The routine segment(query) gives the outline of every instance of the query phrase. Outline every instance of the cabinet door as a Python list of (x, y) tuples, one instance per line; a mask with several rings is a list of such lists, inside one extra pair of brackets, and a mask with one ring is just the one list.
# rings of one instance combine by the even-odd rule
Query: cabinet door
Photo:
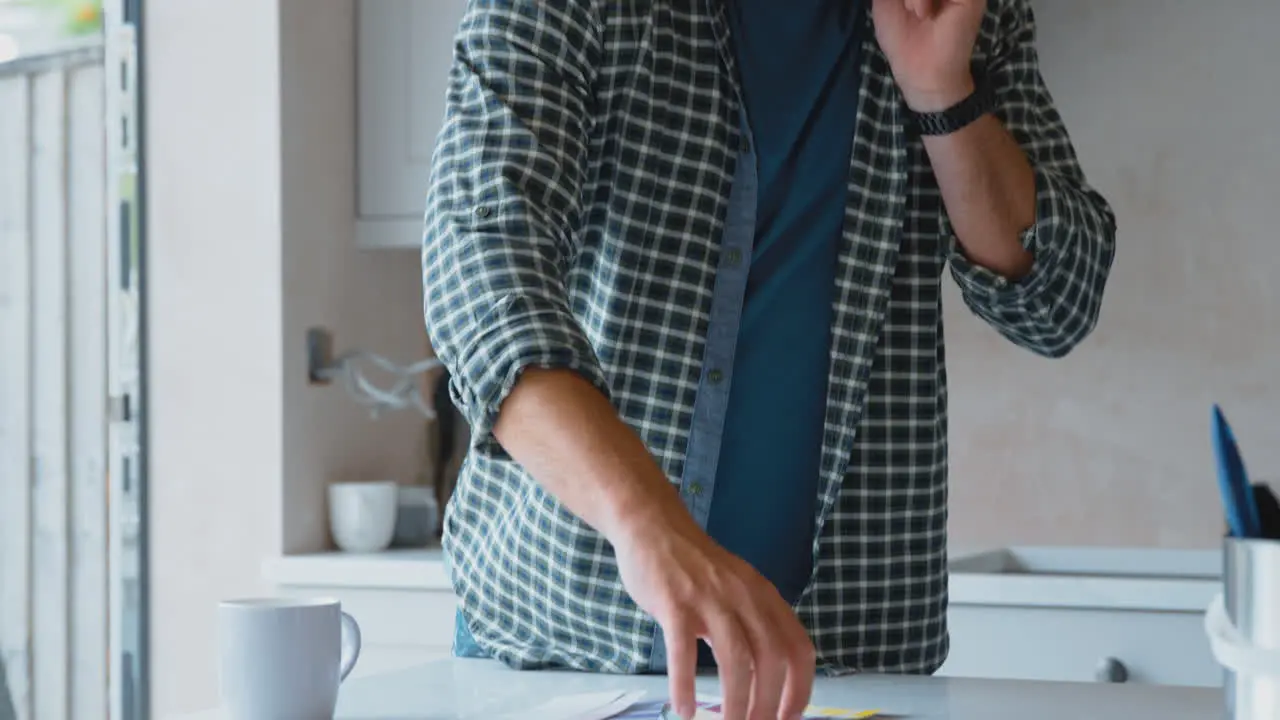
[(1122, 682), (1146, 685), (1221, 687), (1224, 673), (1213, 657), (1204, 631), (1202, 615), (1196, 613), (995, 606), (952, 605), (948, 613), (951, 636), (951, 653), (938, 676), (1081, 682)]
[(431, 154), (442, 123), (447, 82), (456, 34), (467, 0), (360, 0), (358, 4), (358, 232), (360, 245), (374, 247), (415, 247), (419, 244)]
[(383, 669), (397, 663), (401, 666), (450, 654), (454, 635), (457, 604), (452, 593), (444, 591), (422, 591), (299, 585), (282, 585), (275, 588), (279, 596), (307, 598), (326, 597), (339, 599), (344, 611), (350, 614), (360, 626), (362, 646), (377, 650), (383, 660), (378, 665)]

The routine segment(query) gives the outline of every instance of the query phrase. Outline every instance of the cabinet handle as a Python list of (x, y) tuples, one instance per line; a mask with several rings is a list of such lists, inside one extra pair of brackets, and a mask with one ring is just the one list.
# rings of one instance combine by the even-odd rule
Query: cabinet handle
[(1112, 657), (1102, 659), (1095, 672), (1095, 678), (1097, 682), (1114, 683), (1126, 683), (1129, 679), (1129, 673), (1127, 667), (1119, 659)]

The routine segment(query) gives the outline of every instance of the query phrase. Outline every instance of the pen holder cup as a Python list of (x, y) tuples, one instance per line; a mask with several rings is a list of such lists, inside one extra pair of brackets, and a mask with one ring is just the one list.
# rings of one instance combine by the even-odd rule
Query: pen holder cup
[(1223, 592), (1215, 598), (1205, 614), (1205, 628), (1216, 660), (1226, 671), (1224, 683), (1227, 720), (1275, 720), (1280, 703), (1280, 541), (1227, 537), (1224, 548)]

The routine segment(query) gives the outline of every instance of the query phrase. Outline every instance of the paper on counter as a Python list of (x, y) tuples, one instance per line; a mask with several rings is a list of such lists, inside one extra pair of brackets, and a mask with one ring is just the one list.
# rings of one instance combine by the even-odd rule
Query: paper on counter
[[(880, 713), (876, 710), (856, 711), (831, 708), (820, 708), (810, 707), (805, 710), (804, 720), (868, 720), (875, 717)], [(699, 709), (691, 720), (723, 720), (723, 715), (715, 711), (704, 709)]]
[(643, 698), (644, 693), (640, 691), (634, 691), (623, 694), (612, 703), (598, 710), (589, 716), (580, 716), (571, 720), (607, 720), (615, 717), (636, 705)]
[(804, 712), (806, 720), (864, 720), (877, 717), (882, 712), (879, 710), (866, 710), (860, 711), (823, 707), (809, 706)]
[[(533, 707), (516, 709), (496, 715), (487, 712), (484, 720), (665, 720), (664, 704), (660, 702), (642, 703), (644, 692), (607, 691), (609, 692), (583, 693), (557, 696)], [(815, 706), (808, 706), (804, 712), (804, 720), (868, 720), (877, 716), (880, 710), (857, 711)], [(719, 698), (699, 696), (697, 700), (699, 707), (693, 720), (724, 720), (721, 712), (722, 702)]]
[[(809, 705), (803, 712), (805, 720), (866, 720), (874, 718), (880, 714), (881, 710), (851, 710)], [(697, 698), (699, 707), (694, 716), (691, 720), (724, 720), (721, 713), (722, 701), (717, 698), (708, 698), (700, 696)]]
[(608, 720), (625, 711), (637, 703), (643, 696), (642, 692), (609, 691), (609, 692), (586, 693), (557, 696), (533, 707), (514, 709), (498, 715), (486, 714), (485, 720)]

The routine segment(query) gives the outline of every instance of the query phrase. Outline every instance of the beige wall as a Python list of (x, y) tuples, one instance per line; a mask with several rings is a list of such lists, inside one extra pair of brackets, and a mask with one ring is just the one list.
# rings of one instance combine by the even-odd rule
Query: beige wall
[(1211, 402), (1224, 403), (1253, 474), (1280, 478), (1280, 240), (1274, 219), (1280, 176), (1280, 134), (1275, 125), (1280, 49), (1272, 34), (1280, 22), (1280, 4), (1270, 0), (1237, 0), (1227, 4), (1180, 0), (1038, 0), (1043, 66), (1090, 176), (1116, 207), (1120, 228), (1118, 256), (1099, 329), (1091, 341), (1063, 362), (1038, 360), (1009, 346), (966, 313), (952, 295), (947, 318), (952, 395), (953, 537), (964, 544), (1037, 543), (1216, 546), (1223, 531), (1207, 428)]
[(156, 717), (210, 706), (215, 700), (214, 611), (219, 598), (266, 592), (259, 575), (261, 560), (282, 551), (317, 550), (327, 545), (323, 488), (328, 480), (352, 477), (410, 477), (416, 469), (421, 424), (407, 416), (372, 423), (336, 389), (307, 386), (303, 342), (305, 328), (321, 324), (334, 330), (339, 350), (362, 346), (405, 362), (423, 353), (418, 262), (413, 252), (359, 253), (353, 250), (354, 132), (351, 0), (188, 0), (147, 3), (148, 113), (150, 372), (152, 691)]
[[(315, 551), (329, 543), (324, 507), (324, 486), (332, 480), (384, 478), (408, 481), (419, 471), (425, 423), (410, 412), (388, 415), (375, 422), (337, 386), (320, 388), (306, 384), (304, 335), (307, 328), (319, 325), (333, 329), (338, 353), (356, 347), (376, 352), (401, 363), (418, 360), (429, 348), (422, 319), (421, 273), (418, 254), (412, 250), (362, 251), (354, 247), (355, 187), (355, 127), (354, 3), (350, 0), (283, 0), (280, 5), (283, 234), (283, 258), (285, 499), (288, 509), (284, 529), (284, 553)], [(368, 376), (375, 381), (381, 378), (374, 369)]]

